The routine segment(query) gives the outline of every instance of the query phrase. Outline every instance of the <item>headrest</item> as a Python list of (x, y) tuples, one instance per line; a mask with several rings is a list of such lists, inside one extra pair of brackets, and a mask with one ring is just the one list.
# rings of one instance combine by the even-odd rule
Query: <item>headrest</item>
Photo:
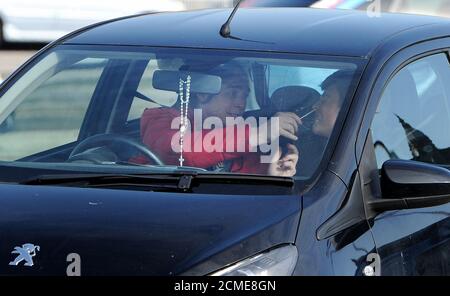
[(303, 86), (286, 86), (278, 89), (272, 94), (271, 101), (276, 107), (279, 111), (291, 112), (295, 112), (294, 109), (298, 109), (298, 107), (305, 109), (310, 108), (314, 104), (320, 99), (320, 93), (314, 89), (309, 87)]

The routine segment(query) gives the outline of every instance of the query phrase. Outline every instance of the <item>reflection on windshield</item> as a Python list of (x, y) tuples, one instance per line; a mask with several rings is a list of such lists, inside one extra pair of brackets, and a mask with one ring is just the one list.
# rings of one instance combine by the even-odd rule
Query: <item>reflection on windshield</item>
[(0, 160), (5, 161), (121, 166), (134, 165), (170, 167), (193, 167), (212, 172), (282, 176), (300, 176), (306, 179), (313, 174), (321, 161), (328, 141), (336, 127), (343, 103), (352, 95), (358, 76), (358, 63), (325, 58), (303, 60), (298, 57), (262, 55), (253, 56), (238, 52), (225, 54), (210, 50), (192, 50), (160, 49), (149, 52), (134, 52), (75, 49), (65, 46), (50, 53), (25, 72), (0, 98)]
[[(444, 164), (450, 164), (450, 148), (439, 149), (428, 136), (421, 131), (414, 128), (402, 118), (400, 116), (396, 115), (399, 121), (405, 132), (405, 136), (407, 140), (410, 151), (412, 156), (411, 160), (429, 163)], [(399, 158), (395, 152), (388, 150), (382, 142), (379, 141), (375, 143), (375, 148), (383, 148), (389, 155), (391, 159), (397, 159)]]

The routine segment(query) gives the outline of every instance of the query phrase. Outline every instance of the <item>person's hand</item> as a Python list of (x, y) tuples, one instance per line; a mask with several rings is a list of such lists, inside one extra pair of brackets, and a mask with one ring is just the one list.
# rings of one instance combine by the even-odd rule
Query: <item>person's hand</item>
[[(302, 123), (301, 119), (295, 113), (289, 112), (279, 112), (274, 115), (274, 117), (279, 117), (279, 136), (282, 136), (288, 139), (293, 141), (297, 141), (298, 139), (297, 134), (299, 125), (303, 124)], [(271, 135), (272, 138), (275, 135)]]
[(292, 144), (287, 144), (287, 152), (282, 158), (281, 151), (278, 151), (278, 155), (279, 160), (269, 165), (268, 170), (268, 174), (274, 176), (286, 176), (288, 177), (296, 175), (296, 166), (299, 159), (299, 152), (296, 146)]

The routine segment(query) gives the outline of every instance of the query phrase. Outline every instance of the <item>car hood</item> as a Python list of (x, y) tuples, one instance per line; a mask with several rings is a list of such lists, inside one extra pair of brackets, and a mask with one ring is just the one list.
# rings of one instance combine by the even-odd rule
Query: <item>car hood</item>
[[(0, 274), (47, 275), (65, 275), (73, 257), (67, 255), (75, 253), (79, 255), (81, 275), (199, 275), (208, 273), (279, 244), (294, 242), (301, 211), (301, 198), (297, 196), (243, 196), (148, 192), (104, 189), (19, 185), (0, 185)], [(16, 250), (23, 250), (24, 244), (32, 244), (39, 247), (32, 258), (34, 266), (25, 266), (25, 259), (15, 265), (8, 265), (19, 256)]]

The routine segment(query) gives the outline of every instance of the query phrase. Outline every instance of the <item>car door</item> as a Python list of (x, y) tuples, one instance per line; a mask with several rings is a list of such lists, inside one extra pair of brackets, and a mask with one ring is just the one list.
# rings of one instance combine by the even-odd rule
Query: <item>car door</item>
[[(380, 171), (385, 161), (392, 159), (408, 160), (436, 165), (450, 169), (450, 65), (448, 52), (442, 50), (409, 62), (394, 74), (385, 87), (373, 118), (366, 148), (366, 155), (374, 155), (374, 165)], [(377, 215), (370, 220), (378, 253), (381, 258), (381, 275), (450, 275), (450, 203), (437, 206), (387, 211)]]

